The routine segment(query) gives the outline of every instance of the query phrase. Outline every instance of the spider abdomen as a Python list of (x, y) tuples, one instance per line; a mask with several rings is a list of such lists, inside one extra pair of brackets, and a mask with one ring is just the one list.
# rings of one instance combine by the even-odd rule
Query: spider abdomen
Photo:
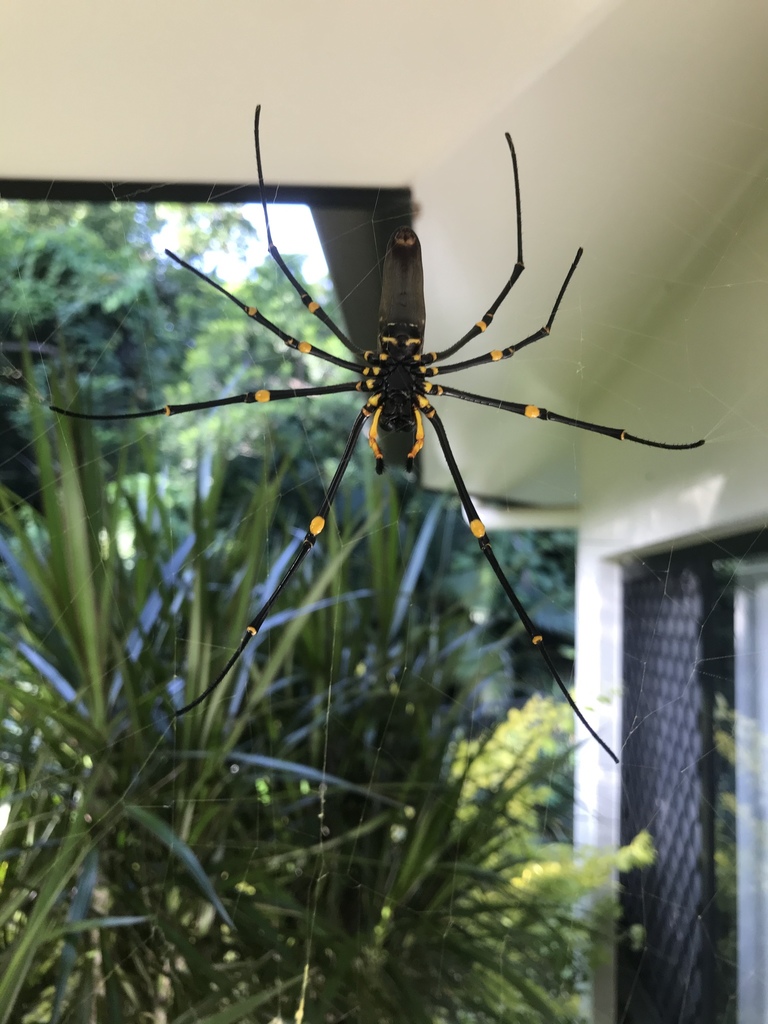
[(400, 227), (391, 236), (385, 257), (382, 272), (382, 287), (379, 310), (379, 352), (384, 353), (402, 346), (412, 355), (420, 352), (423, 342), (425, 323), (425, 311), (421, 247), (417, 235), (408, 227)]

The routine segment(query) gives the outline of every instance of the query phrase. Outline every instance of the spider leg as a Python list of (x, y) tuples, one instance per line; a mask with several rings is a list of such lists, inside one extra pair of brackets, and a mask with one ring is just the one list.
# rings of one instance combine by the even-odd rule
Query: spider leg
[(479, 517), (462, 477), (449, 443), (443, 424), (432, 406), (425, 399), (421, 404), (421, 410), (430, 421), (436, 433), (462, 505), (467, 516), (471, 532), (477, 539), (481, 550), (491, 567), (518, 616), (532, 643), (540, 653), (550, 674), (562, 692), (578, 719), (591, 735), (617, 764), (618, 758), (592, 727), (580, 710), (560, 677), (544, 644), (543, 636), (537, 631), (495, 556), (483, 524)]
[(308, 354), (343, 368), (358, 372), (360, 368), (359, 364), (339, 358), (308, 343), (293, 338), (259, 312), (256, 307), (248, 306), (210, 277), (166, 248), (165, 253), (179, 265), (191, 272), (214, 288), (229, 299), (248, 316), (266, 328), (272, 333), (281, 339), (287, 346), (304, 354)]
[(439, 394), (471, 402), (534, 419), (546, 420), (596, 433), (619, 440), (625, 440), (656, 448), (671, 450), (685, 450), (701, 447), (705, 442), (704, 438), (690, 443), (673, 444), (655, 441), (630, 434), (622, 428), (606, 426), (565, 416), (534, 405), (503, 401), (448, 387), (435, 386), (428, 389), (430, 394)]
[(90, 414), (65, 409), (54, 405), (48, 406), (54, 412), (72, 418), (101, 421), (110, 420), (142, 419), (161, 415), (170, 416), (240, 403), (263, 403), (299, 397), (311, 397), (359, 390), (356, 381), (342, 384), (296, 389), (272, 390), (263, 389), (253, 392), (248, 392), (228, 397), (184, 404), (168, 405), (152, 410), (140, 412), (112, 414)]
[[(448, 373), (508, 358), (529, 345), (549, 335), (561, 302), (583, 253), (583, 249), (579, 248), (561, 287), (546, 324), (537, 331), (521, 341), (502, 350), (494, 350), (479, 356), (440, 368), (434, 367), (425, 372), (429, 376)], [(432, 361), (442, 358), (454, 351), (455, 347), (440, 353), (431, 353)], [(427, 362), (427, 353), (423, 360)]]
[(448, 348), (436, 354), (436, 358), (446, 358), (454, 354), (476, 337), (487, 329), (501, 304), (525, 269), (523, 258), (521, 202), (517, 157), (511, 137), (509, 133), (505, 133), (512, 160), (515, 191), (517, 238), (517, 259), (510, 277), (493, 303), (486, 312), (480, 321), (475, 324), (470, 330), (455, 343)]
[(358, 414), (348, 438), (343, 454), (316, 515), (312, 519), (298, 552), (282, 578), (246, 628), (240, 643), (219, 674), (202, 693), (175, 713), (176, 717), (183, 715), (204, 701), (223, 681), (242, 654), (245, 648), (262, 626), (271, 608), (315, 544), (318, 535), (322, 532), (330, 509), (349, 463), (368, 413), (364, 409)]
[(415, 431), (414, 442), (406, 458), (406, 468), (407, 472), (411, 472), (416, 457), (423, 447), (424, 443), (424, 436), (423, 418), (420, 410), (417, 406), (413, 406), (413, 411), (416, 427)]
[(254, 134), (259, 186), (267, 233), (268, 248), (271, 255), (284, 275), (296, 292), (307, 310), (320, 320), (344, 345), (349, 350), (357, 354), (362, 354), (361, 352), (334, 321), (314, 299), (307, 293), (288, 267), (272, 239), (265, 195), (265, 189), (260, 148), (259, 125), (261, 106), (256, 107), (254, 122)]

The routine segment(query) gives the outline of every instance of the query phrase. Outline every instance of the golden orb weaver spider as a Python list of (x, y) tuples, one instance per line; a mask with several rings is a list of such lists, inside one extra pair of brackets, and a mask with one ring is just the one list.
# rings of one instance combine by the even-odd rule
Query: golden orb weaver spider
[(409, 472), (425, 441), (424, 419), (433, 427), (472, 532), (531, 641), (580, 722), (616, 763), (618, 758), (587, 721), (559, 675), (545, 645), (494, 554), (485, 529), (461, 475), (442, 422), (430, 400), (444, 396), (467, 401), (530, 418), (546, 420), (656, 448), (680, 450), (700, 447), (705, 441), (677, 444), (649, 440), (615, 428), (565, 416), (534, 405), (504, 401), (433, 383), (435, 377), (506, 359), (550, 334), (556, 314), (583, 252), (580, 247), (567, 273), (545, 325), (518, 343), (444, 366), (437, 365), (460, 350), (489, 327), (497, 311), (523, 272), (521, 201), (516, 153), (510, 135), (506, 134), (513, 166), (517, 235), (517, 257), (512, 273), (485, 315), (456, 342), (439, 352), (424, 352), (425, 313), (421, 248), (417, 235), (408, 227), (400, 227), (391, 237), (383, 264), (377, 349), (361, 352), (296, 279), (273, 242), (267, 209), (259, 136), (260, 106), (256, 108), (254, 130), (258, 180), (266, 226), (268, 251), (309, 312), (319, 319), (362, 363), (346, 360), (290, 336), (252, 306), (248, 306), (208, 276), (167, 249), (166, 255), (226, 296), (249, 317), (281, 339), (287, 347), (351, 371), (361, 379), (351, 382), (298, 389), (262, 390), (135, 413), (91, 414), (50, 406), (58, 414), (89, 420), (118, 420), (173, 415), (239, 403), (259, 403), (359, 391), (366, 399), (354, 422), (338, 466), (292, 563), (247, 626), (239, 645), (214, 680), (198, 695), (175, 713), (179, 717), (208, 698), (229, 673), (320, 535), (365, 423), (369, 423), (368, 441), (374, 455), (378, 474), (384, 470), (384, 457), (378, 441), (381, 432), (407, 432), (414, 438), (405, 463)]

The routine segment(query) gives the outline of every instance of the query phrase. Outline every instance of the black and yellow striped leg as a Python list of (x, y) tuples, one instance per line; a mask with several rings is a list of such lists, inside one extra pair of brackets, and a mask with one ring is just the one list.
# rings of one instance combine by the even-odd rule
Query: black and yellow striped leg
[(481, 550), (490, 565), (516, 612), (532, 643), (540, 653), (550, 673), (577, 717), (591, 735), (617, 764), (619, 759), (590, 725), (580, 710), (561, 679), (545, 646), (543, 637), (536, 629), (493, 553), (485, 528), (470, 497), (453, 454), (443, 425), (433, 407), (422, 406), (422, 410), (430, 420), (435, 430), (461, 502), (467, 516), (471, 532), (477, 539)]
[(246, 628), (240, 643), (219, 674), (202, 693), (176, 712), (176, 716), (183, 715), (204, 701), (222, 682), (239, 659), (247, 645), (259, 631), (273, 605), (314, 546), (317, 538), (325, 526), (327, 517), (339, 487), (346, 471), (366, 418), (365, 410), (361, 410), (356, 419), (347, 441), (343, 454), (317, 513), (311, 521), (300, 548), (291, 564), (275, 588)]
[(359, 390), (356, 382), (349, 382), (344, 384), (295, 389), (273, 390), (262, 389), (224, 398), (207, 400), (198, 402), (174, 405), (166, 405), (157, 409), (141, 412), (113, 414), (93, 414), (67, 410), (57, 406), (48, 407), (54, 412), (72, 418), (100, 421), (139, 419), (163, 415), (168, 416), (209, 409), (240, 403), (263, 403), (305, 397), (315, 397)]
[(283, 259), (272, 239), (267, 207), (261, 157), (259, 135), (259, 125), (261, 106), (256, 107), (254, 123), (254, 132), (258, 177), (262, 205), (266, 227), (268, 247), (270, 254), (280, 268), (283, 274), (297, 293), (307, 310), (323, 323), (352, 353), (361, 354), (359, 350), (335, 322), (301, 285)]
[(310, 355), (343, 368), (357, 372), (360, 372), (360, 365), (333, 355), (304, 341), (300, 341), (289, 335), (262, 314), (256, 307), (248, 306), (217, 282), (207, 275), (168, 249), (164, 252), (178, 264), (214, 288), (231, 301), (250, 318), (264, 327), (280, 339), (290, 348), (303, 354)]
[(705, 443), (704, 438), (694, 442), (674, 444), (655, 441), (630, 434), (622, 428), (606, 426), (561, 415), (534, 405), (502, 401), (444, 386), (439, 386), (439, 394), (467, 401), (530, 418), (559, 423), (572, 427), (599, 434), (619, 440), (624, 440), (656, 448), (670, 450), (686, 450), (699, 447)]
[[(504, 349), (492, 350), (482, 355), (443, 367), (427, 370), (427, 375), (445, 374), (509, 358), (522, 349), (549, 335), (562, 300), (583, 253), (583, 249), (579, 248), (560, 289), (547, 321), (540, 329), (521, 341)], [(445, 358), (446, 352), (433, 354), (433, 361)], [(448, 355), (453, 350), (448, 349)]]
[(517, 244), (517, 258), (512, 274), (493, 303), (486, 312), (480, 321), (475, 324), (469, 331), (450, 347), (437, 354), (438, 359), (450, 357), (481, 333), (485, 331), (492, 321), (498, 309), (513, 287), (525, 268), (523, 258), (521, 202), (518, 167), (516, 154), (510, 134), (505, 133), (511, 156), (513, 166), (516, 212)]

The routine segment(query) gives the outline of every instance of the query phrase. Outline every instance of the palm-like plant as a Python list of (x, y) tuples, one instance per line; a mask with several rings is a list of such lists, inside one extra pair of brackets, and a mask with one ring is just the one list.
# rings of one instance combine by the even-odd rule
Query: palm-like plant
[[(570, 1020), (577, 1016), (578, 983), (595, 948), (595, 921), (577, 907), (590, 886), (609, 877), (609, 860), (576, 866), (557, 835), (559, 784), (568, 777), (569, 749), (561, 708), (537, 700), (494, 729), (479, 724), (480, 680), (494, 659), (494, 646), (464, 617), (415, 592), (440, 515), (437, 507), (411, 535), (399, 525), (394, 489), (365, 503), (357, 523), (323, 533), (324, 557), (303, 575), (288, 610), (278, 608), (230, 680), (197, 710), (176, 721), (172, 709), (203, 689), (296, 543), (271, 522), (284, 476), (263, 481), (228, 524), (220, 524), (224, 466), (202, 457), (188, 525), (166, 502), (147, 447), (145, 476), (106, 480), (90, 424), (63, 419), (52, 436), (34, 407), (40, 509), (2, 492), (2, 627), (12, 642), (3, 654), (4, 866), (1, 913), (0, 1020), (262, 1021), (302, 1014), (311, 1021)], [(377, 586), (372, 591), (352, 585), (362, 558)]]

